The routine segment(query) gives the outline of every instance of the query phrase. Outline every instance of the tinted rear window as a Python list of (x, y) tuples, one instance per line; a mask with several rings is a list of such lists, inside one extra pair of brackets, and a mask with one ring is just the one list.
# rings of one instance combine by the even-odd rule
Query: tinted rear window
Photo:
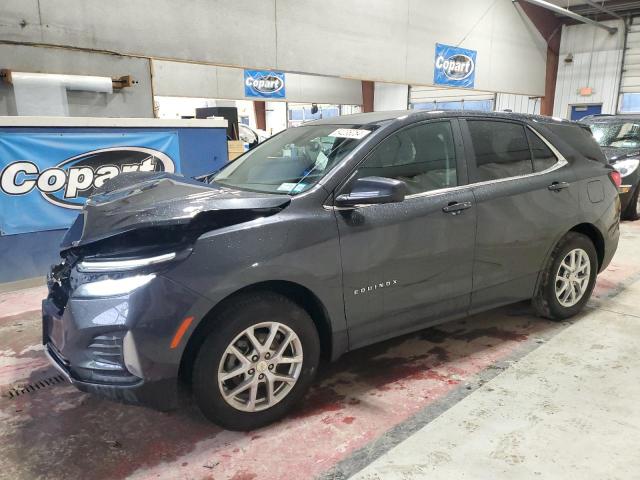
[(513, 177), (529, 174), (533, 172), (530, 149), (524, 127), (520, 124), (505, 122), (485, 120), (468, 120), (467, 124), (473, 145), (476, 161), (476, 181), (485, 181)]
[(606, 158), (592, 135), (591, 131), (586, 127), (573, 124), (550, 124), (544, 125), (550, 130), (574, 148), (585, 157), (591, 160), (606, 164), (607, 162)]

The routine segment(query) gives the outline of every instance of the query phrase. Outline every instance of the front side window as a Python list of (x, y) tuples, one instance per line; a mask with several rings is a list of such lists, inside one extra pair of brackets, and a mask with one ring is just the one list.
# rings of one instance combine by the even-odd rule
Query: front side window
[(211, 179), (211, 183), (252, 191), (268, 193), (281, 193), (296, 195), (311, 188), (368, 136), (377, 127), (373, 126), (339, 125), (311, 125), (291, 128), (265, 141), (225, 167)]
[(380, 143), (365, 160), (356, 173), (358, 178), (373, 176), (385, 177), (404, 181), (407, 185), (409, 194), (416, 194), (457, 185), (456, 155), (452, 129), (449, 121), (441, 121), (422, 124), (404, 129), (391, 135)]
[(485, 120), (466, 120), (469, 130), (476, 160), (476, 181), (480, 182), (524, 175), (533, 173), (531, 154), (524, 126), (515, 123)]

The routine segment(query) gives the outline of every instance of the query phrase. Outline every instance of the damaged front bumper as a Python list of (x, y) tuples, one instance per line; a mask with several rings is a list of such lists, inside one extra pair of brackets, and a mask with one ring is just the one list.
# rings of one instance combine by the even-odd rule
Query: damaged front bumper
[(163, 276), (156, 276), (153, 280), (129, 293), (113, 297), (93, 298), (75, 298), (72, 291), (63, 306), (51, 287), (49, 296), (42, 303), (43, 341), (46, 353), (53, 365), (79, 389), (127, 403), (142, 404), (163, 410), (177, 406), (178, 376), (181, 358), (191, 331), (187, 332), (178, 346), (172, 349), (171, 343), (183, 319), (192, 316), (198, 318), (203, 314), (197, 307), (206, 303), (201, 296)]

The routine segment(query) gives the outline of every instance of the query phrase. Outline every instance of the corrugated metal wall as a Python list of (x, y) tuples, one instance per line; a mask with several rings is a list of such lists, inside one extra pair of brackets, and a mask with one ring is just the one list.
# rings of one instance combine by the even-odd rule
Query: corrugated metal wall
[(621, 93), (635, 93), (640, 92), (640, 17), (634, 17), (627, 33), (626, 48), (624, 55), (624, 59), (621, 88)]
[(540, 107), (541, 97), (531, 97), (523, 95), (498, 93), (496, 97), (495, 111), (500, 111), (511, 110), (512, 112), (532, 114), (540, 114)]
[(411, 86), (410, 91), (410, 104), (440, 103), (449, 102), (488, 100), (493, 102), (493, 110), (498, 111), (511, 110), (512, 112), (521, 113), (540, 114), (540, 98), (523, 95), (491, 92), (463, 89), (454, 89), (423, 86)]
[[(585, 105), (602, 104), (602, 113), (615, 113), (617, 109), (619, 79), (620, 79), (624, 40), (624, 26), (622, 21), (608, 21), (602, 22), (618, 28), (618, 32), (613, 35), (602, 29), (591, 25), (579, 25), (563, 26), (554, 107), (554, 116), (565, 118), (569, 118), (571, 105)], [(579, 89), (583, 87), (592, 87), (593, 93), (588, 96), (579, 96)]]
[(494, 93), (490, 92), (474, 90), (436, 87), (411, 85), (410, 90), (410, 104), (438, 102), (448, 102), (466, 100), (494, 100)]

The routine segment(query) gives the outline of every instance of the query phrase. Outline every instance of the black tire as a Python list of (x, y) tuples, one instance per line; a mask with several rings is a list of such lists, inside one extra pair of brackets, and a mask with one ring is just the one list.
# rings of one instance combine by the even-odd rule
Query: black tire
[(631, 198), (630, 202), (622, 213), (621, 218), (624, 220), (629, 220), (634, 221), (640, 219), (640, 206), (639, 202), (640, 194), (640, 185), (637, 185), (634, 193)]
[[(211, 421), (227, 429), (243, 431), (255, 429), (273, 422), (282, 417), (302, 399), (312, 382), (317, 370), (320, 356), (320, 344), (317, 330), (309, 314), (297, 304), (283, 296), (272, 292), (256, 292), (237, 297), (220, 312), (215, 320), (216, 326), (206, 339), (199, 350), (195, 360), (193, 376), (193, 389), (196, 401), (203, 414)], [(243, 411), (235, 408), (224, 399), (218, 384), (218, 367), (226, 349), (233, 340), (246, 329), (261, 322), (272, 320), (285, 325), (294, 331), (300, 340), (303, 354), (302, 368), (297, 381), (283, 399), (268, 409), (252, 412)]]
[[(573, 316), (580, 312), (589, 299), (596, 281), (598, 266), (597, 252), (591, 240), (584, 235), (574, 232), (570, 232), (561, 239), (554, 249), (541, 276), (538, 287), (532, 302), (537, 315), (546, 318), (559, 321)], [(560, 264), (571, 251), (578, 248), (587, 253), (590, 263), (590, 272), (588, 284), (581, 298), (575, 305), (568, 307), (562, 305), (556, 295), (556, 289), (555, 278), (560, 268)]]

